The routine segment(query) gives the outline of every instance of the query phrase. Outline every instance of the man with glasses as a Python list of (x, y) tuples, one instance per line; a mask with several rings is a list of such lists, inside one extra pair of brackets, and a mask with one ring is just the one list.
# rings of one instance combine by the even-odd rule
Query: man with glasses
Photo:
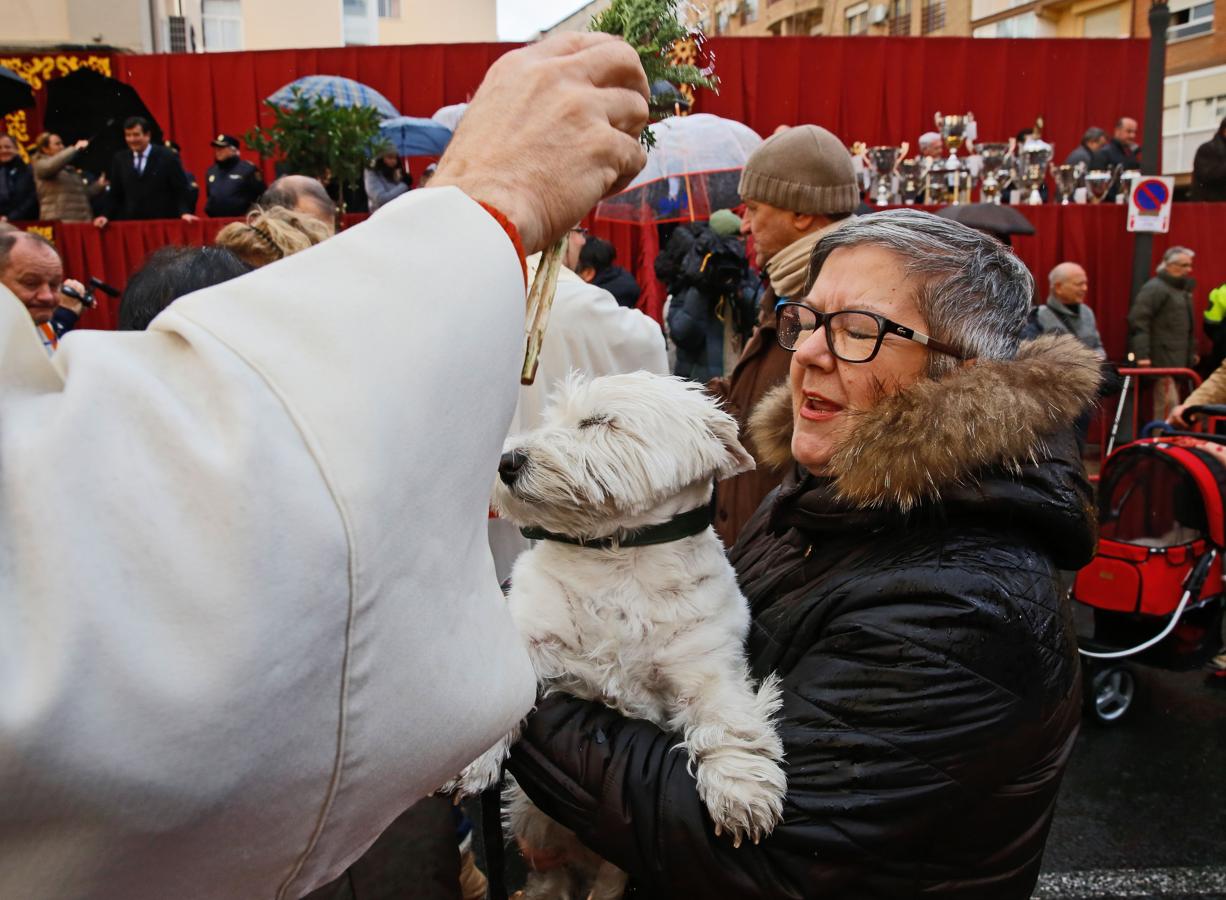
[[(822, 236), (851, 215), (860, 199), (852, 159), (840, 139), (827, 130), (814, 125), (804, 125), (774, 134), (748, 158), (738, 190), (746, 205), (742, 234), (752, 235), (755, 262), (765, 273), (769, 283), (761, 298), (756, 332), (748, 341), (729, 380), (714, 379), (710, 386), (738, 419), (743, 434), (754, 407), (769, 390), (787, 377), (790, 356), (776, 342), (775, 305), (781, 300), (802, 297), (813, 249)], [(781, 482), (784, 472), (768, 467), (758, 456), (759, 468), (719, 484), (715, 526), (726, 545), (731, 546), (764, 497)]]
[[(1194, 282), (1191, 278), (1195, 253), (1186, 247), (1174, 246), (1165, 252), (1154, 276), (1142, 288), (1135, 299), (1128, 317), (1130, 329), (1130, 351), (1138, 367), (1173, 368), (1191, 368), (1196, 362), (1192, 293)], [(1174, 378), (1165, 376), (1155, 379), (1153, 419), (1164, 420), (1180, 401)]]

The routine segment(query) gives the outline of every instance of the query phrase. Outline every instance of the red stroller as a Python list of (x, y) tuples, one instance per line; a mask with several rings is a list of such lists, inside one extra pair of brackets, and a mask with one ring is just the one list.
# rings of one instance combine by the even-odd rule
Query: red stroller
[[(1102, 468), (1098, 497), (1101, 536), (1095, 558), (1077, 574), (1072, 598), (1092, 610), (1094, 622), (1093, 638), (1080, 642), (1088, 711), (1100, 723), (1118, 723), (1132, 706), (1137, 686), (1134, 671), (1123, 660), (1179, 671), (1202, 667), (1219, 649), (1224, 602), (1222, 553), (1226, 545), (1226, 437), (1209, 434), (1174, 432), (1162, 423), (1153, 425), (1166, 434), (1130, 443), (1111, 454)], [(1198, 407), (1188, 414), (1226, 415), (1226, 407)]]

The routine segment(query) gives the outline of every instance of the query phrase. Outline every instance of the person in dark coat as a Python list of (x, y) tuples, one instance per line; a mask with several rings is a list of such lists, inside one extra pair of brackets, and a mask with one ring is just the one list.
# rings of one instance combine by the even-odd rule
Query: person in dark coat
[[(1070, 336), (1047, 336), (1019, 347), (1018, 336), (1034, 286), (1023, 264), (1000, 244), (963, 226), (913, 210), (891, 210), (848, 222), (820, 241), (813, 258), (816, 283), (801, 303), (780, 307), (779, 341), (794, 348), (789, 382), (770, 393), (754, 416), (755, 443), (770, 462), (787, 466), (785, 482), (763, 502), (730, 554), (752, 615), (747, 651), (753, 677), (779, 676), (784, 700), (778, 719), (789, 783), (781, 822), (758, 845), (715, 834), (676, 734), (558, 692), (541, 700), (510, 757), (509, 769), (533, 803), (630, 876), (629, 898), (755, 899), (951, 897), (1025, 900), (1036, 884), (1059, 785), (1079, 727), (1081, 687), (1071, 611), (1056, 572), (1088, 563), (1095, 545), (1093, 493), (1075, 448), (1069, 423), (1093, 398), (1099, 377), (1097, 357)], [(820, 319), (818, 315), (867, 310), (854, 322)]]
[(616, 258), (616, 249), (610, 242), (594, 237), (587, 237), (579, 253), (576, 272), (583, 280), (607, 291), (614, 297), (620, 306), (633, 309), (637, 307), (640, 292), (640, 288), (631, 273), (613, 263)]
[(244, 217), (267, 188), (258, 167), (249, 161), (242, 159), (239, 154), (239, 139), (232, 135), (218, 134), (211, 143), (214, 151), (215, 162), (206, 172), (206, 198), (205, 214), (210, 217)]
[(1212, 139), (1199, 146), (1194, 157), (1191, 199), (1196, 201), (1217, 202), (1226, 201), (1226, 118), (1223, 118), (1217, 132)]
[[(1112, 138), (1099, 150), (1094, 154), (1092, 168), (1098, 170), (1112, 169), (1119, 164), (1124, 171), (1139, 170), (1141, 167), (1136, 140), (1138, 132), (1138, 125), (1135, 119), (1128, 117), (1121, 117), (1116, 121)], [(1120, 189), (1120, 185), (1118, 179), (1104, 199), (1105, 202), (1113, 202)]]
[(36, 188), (30, 167), (20, 156), (16, 142), (9, 134), (0, 132), (0, 221), (26, 221), (38, 219), (38, 202)]
[(728, 210), (720, 210), (713, 214), (709, 225), (701, 225), (691, 241), (689, 249), (676, 277), (668, 284), (671, 296), (667, 315), (668, 333), (676, 351), (674, 374), (704, 383), (730, 374), (756, 323), (761, 281), (750, 272), (743, 240), (738, 236), (743, 222)]
[(129, 150), (117, 152), (111, 161), (110, 188), (106, 202), (107, 213), (94, 219), (95, 226), (104, 227), (111, 220), (133, 220), (179, 218), (189, 221), (196, 220), (189, 203), (187, 176), (177, 154), (167, 147), (151, 144), (151, 124), (142, 117), (132, 117), (124, 122), (125, 141)]
[(1093, 168), (1094, 154), (1106, 145), (1108, 139), (1104, 130), (1098, 127), (1091, 126), (1086, 130), (1080, 143), (1064, 160), (1064, 165), (1072, 165), (1083, 164), (1087, 170)]
[[(792, 297), (804, 286), (811, 250), (822, 235), (853, 215), (860, 198), (855, 167), (842, 139), (818, 125), (802, 125), (774, 134), (753, 151), (744, 167), (737, 191), (746, 204), (743, 234), (752, 235), (755, 264), (765, 275), (766, 289), (760, 294), (757, 326), (727, 379), (714, 379), (708, 386), (745, 429), (751, 411), (767, 391), (786, 377), (790, 358), (776, 342), (775, 303)], [(726, 546), (731, 546), (764, 497), (779, 484), (780, 475), (762, 467), (719, 482), (716, 500), (716, 529)]]
[[(1166, 250), (1154, 276), (1142, 286), (1129, 311), (1129, 348), (1139, 366), (1161, 368), (1192, 368), (1197, 362), (1192, 291), (1195, 283), (1191, 278), (1195, 253), (1187, 247), (1173, 246)], [(1154, 380), (1154, 420), (1165, 419), (1180, 400), (1173, 377), (1163, 376)]]

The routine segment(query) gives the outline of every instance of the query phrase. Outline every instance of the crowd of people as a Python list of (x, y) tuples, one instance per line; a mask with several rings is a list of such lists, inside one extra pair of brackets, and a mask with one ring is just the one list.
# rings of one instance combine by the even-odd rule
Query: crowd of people
[[(1032, 894), (1082, 706), (1076, 642), (1060, 573), (1086, 564), (1095, 549), (1094, 497), (1076, 440), (1108, 374), (1083, 266), (1071, 259), (1053, 269), (1044, 303), (1026, 266), (996, 237), (912, 208), (864, 214), (856, 167), (841, 138), (811, 123), (777, 132), (752, 153), (739, 180), (743, 206), (671, 231), (656, 268), (670, 295), (663, 328), (637, 310), (639, 289), (610, 246), (575, 224), (643, 167), (649, 90), (635, 51), (607, 35), (565, 35), (506, 54), (490, 70), (426, 190), (412, 190), (392, 150), (378, 156), (365, 183), (377, 215), (337, 236), (335, 203), (317, 179), (288, 174), (266, 187), (231, 135), (218, 135), (205, 185), (207, 214), (234, 217), (211, 246), (158, 250), (127, 283), (119, 307), (120, 334), (72, 335), (87, 287), (66, 278), (56, 247), (36, 234), (0, 225), (0, 271), (6, 350), (0, 357), (0, 486), (10, 527), (0, 539), (4, 693), (0, 695), (0, 895), (133, 898), (275, 896), (365, 900), (359, 882), (401, 879), (422, 897), (437, 887), (400, 868), (425, 835), (449, 868), (433, 896), (459, 897), (468, 824), (433, 792), (521, 720), (526, 724), (507, 766), (524, 792), (649, 897), (976, 896), (1022, 900)], [(505, 435), (531, 429), (574, 370), (593, 377), (637, 370), (698, 380), (734, 415), (758, 468), (718, 483), (712, 517), (753, 615), (746, 649), (753, 678), (779, 677), (787, 795), (776, 832), (744, 847), (713, 830), (675, 733), (557, 690), (544, 697), (497, 589), (528, 539), (487, 512)], [(193, 216), (189, 180), (174, 151), (151, 144), (148, 122), (129, 120), (124, 151), (104, 177), (84, 178), (55, 134), (40, 137), (33, 167), (23, 177), (11, 138), (0, 139), (0, 197), (28, 175), (37, 200), (104, 227), (111, 219)], [(1173, 246), (1134, 303), (1130, 323), (1136, 365), (1179, 368), (1195, 361), (1190, 283), (1194, 251)], [(536, 384), (519, 386), (525, 285), (563, 235), (568, 243)], [(1164, 385), (1154, 411), (1179, 422), (1187, 403), (1226, 393), (1226, 368), (1184, 403)], [(1124, 119), (1111, 140), (1086, 133), (1085, 153), (1133, 152)], [(466, 897), (484, 891), (466, 852)], [(1226, 286), (1205, 318), (1222, 322)], [(533, 866), (565, 866), (522, 847)]]

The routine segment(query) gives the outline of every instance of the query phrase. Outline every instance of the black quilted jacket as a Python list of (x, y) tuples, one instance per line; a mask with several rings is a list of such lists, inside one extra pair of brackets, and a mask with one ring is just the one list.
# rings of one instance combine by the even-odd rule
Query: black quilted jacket
[(730, 555), (754, 615), (747, 649), (755, 677), (775, 671), (783, 678), (782, 734), (788, 783), (783, 820), (763, 843), (734, 849), (728, 837), (716, 838), (675, 735), (588, 702), (554, 696), (541, 703), (511, 757), (510, 769), (532, 800), (601, 855), (630, 873), (634, 897), (670, 898), (1028, 898), (1035, 884), (1061, 777), (1079, 725), (1080, 679), (1070, 609), (1058, 590), (1056, 569), (1076, 569), (1090, 560), (1095, 540), (1091, 492), (1070, 432), (1041, 440), (1037, 462), (978, 470), (905, 514), (896, 507), (857, 508), (838, 498), (832, 482), (796, 472), (759, 509)]

